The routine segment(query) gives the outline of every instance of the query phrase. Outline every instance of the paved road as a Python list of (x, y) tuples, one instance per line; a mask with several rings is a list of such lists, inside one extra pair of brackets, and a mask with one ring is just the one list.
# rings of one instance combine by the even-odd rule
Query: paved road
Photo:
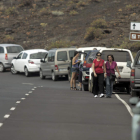
[[(5, 73), (0, 73), (1, 80), (0, 89), (0, 123), (3, 123), (3, 125), (0, 129), (0, 135), (2, 140), (10, 140), (8, 139), (17, 140), (39, 140), (37, 139), (46, 140), (55, 140), (53, 139), (62, 140), (83, 140), (87, 139), (106, 140), (131, 140), (131, 117), (123, 104), (113, 95), (113, 98), (109, 99), (103, 98), (94, 99), (92, 94), (88, 92), (70, 91), (69, 88), (69, 83), (63, 77), (60, 81), (54, 82), (49, 78), (42, 80), (36, 75), (29, 78), (25, 77), (23, 74), (13, 75), (9, 72)], [(130, 96), (124, 93), (118, 95), (128, 103)], [(10, 117), (8, 119), (4, 119), (4, 114), (10, 114)], [(10, 111), (10, 107), (16, 107), (15, 111)], [(29, 96), (25, 95), (30, 91), (34, 91)], [(16, 104), (16, 101), (21, 101), (21, 104)], [(25, 100), (21, 100), (21, 98), (26, 98)]]

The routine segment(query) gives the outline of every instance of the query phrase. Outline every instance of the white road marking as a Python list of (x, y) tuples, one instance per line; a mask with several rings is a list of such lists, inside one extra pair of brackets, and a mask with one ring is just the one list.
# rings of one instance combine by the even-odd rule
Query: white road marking
[(25, 100), (27, 98), (21, 98), (21, 100)]
[(35, 87), (33, 88), (38, 88), (36, 87)]
[(30, 93), (32, 93), (32, 91), (27, 92)]
[(22, 101), (18, 101), (15, 103), (20, 103)]
[(29, 96), (29, 94), (24, 94), (27, 96)]
[(41, 87), (43, 87), (42, 85)]
[(3, 123), (0, 123), (0, 127), (2, 127)]
[(31, 85), (35, 85), (32, 83), (23, 83), (21, 84)]
[(13, 107), (10, 109), (11, 111), (15, 110), (15, 107)]
[(118, 94), (115, 94), (115, 95), (118, 99), (119, 100), (123, 103), (132, 117), (133, 117), (133, 114), (131, 109), (129, 105), (122, 99), (120, 97)]
[(3, 117), (5, 118), (9, 118), (9, 116), (11, 115), (7, 114)]
[(33, 89), (31, 90), (36, 90), (34, 89)]

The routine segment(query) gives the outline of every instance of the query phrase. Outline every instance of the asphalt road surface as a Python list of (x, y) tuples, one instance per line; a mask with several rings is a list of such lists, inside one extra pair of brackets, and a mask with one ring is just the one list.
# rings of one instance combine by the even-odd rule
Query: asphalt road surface
[[(22, 74), (12, 75), (9, 71), (4, 73), (0, 73), (1, 80), (0, 89), (0, 136), (1, 140), (66, 140), (127, 140), (131, 140), (131, 116), (125, 106), (121, 101), (117, 99), (115, 95), (111, 98), (93, 98), (93, 94), (83, 91), (70, 91), (69, 86), (69, 82), (64, 78), (59, 79), (57, 82), (53, 82), (49, 77), (42, 81), (38, 76), (39, 75), (34, 75), (28, 78)], [(119, 97), (128, 103), (130, 95), (123, 93), (117, 93)]]

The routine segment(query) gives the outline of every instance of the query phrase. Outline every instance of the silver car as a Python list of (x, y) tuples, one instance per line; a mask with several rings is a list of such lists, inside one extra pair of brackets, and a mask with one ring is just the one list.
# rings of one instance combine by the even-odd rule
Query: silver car
[(56, 81), (57, 80), (59, 76), (66, 76), (68, 79), (68, 70), (70, 67), (71, 60), (70, 58), (74, 56), (74, 51), (75, 53), (76, 48), (63, 48), (59, 49), (55, 49), (49, 50), (48, 55), (46, 55), (46, 56), (42, 61), (41, 59), (40, 70), (40, 75), (41, 79), (43, 79), (47, 76), (52, 76), (52, 80)]
[(11, 62), (13, 59), (13, 57), (16, 57), (22, 50), (23, 52), (23, 50), (22, 46), (14, 44), (0, 44), (0, 72), (3, 72), (7, 69), (11, 67)]

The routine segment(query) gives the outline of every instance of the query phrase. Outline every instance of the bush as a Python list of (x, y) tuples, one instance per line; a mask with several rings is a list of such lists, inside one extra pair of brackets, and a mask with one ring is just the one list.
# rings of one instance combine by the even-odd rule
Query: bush
[(60, 16), (64, 15), (64, 12), (60, 11), (52, 11), (52, 15), (56, 16)]
[(45, 27), (49, 24), (45, 23), (41, 23), (39, 24), (43, 27)]
[(47, 15), (51, 14), (51, 10), (48, 8), (42, 8), (39, 12), (39, 13), (41, 16), (46, 15)]
[(19, 2), (19, 7), (29, 6), (33, 6), (32, 5), (34, 2), (34, 0), (18, 0)]
[(83, 6), (82, 7), (86, 6), (86, 2), (82, 1), (80, 1), (77, 3), (77, 7)]
[(9, 7), (9, 8), (5, 10), (5, 14), (8, 15), (14, 15), (18, 14), (17, 9), (14, 7)]
[(73, 16), (78, 14), (78, 12), (74, 10), (70, 11), (69, 15), (72, 15)]
[(61, 41), (52, 42), (47, 49), (58, 48), (66, 48), (72, 46), (76, 45), (75, 44), (75, 42), (64, 41), (60, 40)]
[(103, 19), (98, 19), (94, 21), (91, 23), (92, 28), (93, 27), (98, 28), (106, 28), (107, 26), (107, 22)]
[(3, 40), (4, 43), (14, 43), (14, 37), (9, 35), (6, 35), (4, 39)]
[(84, 37), (85, 40), (89, 41), (95, 38), (102, 38), (103, 36), (103, 30), (99, 28), (96, 29), (95, 27), (89, 27), (86, 32), (85, 36)]
[(131, 10), (135, 7), (131, 5), (130, 5), (126, 5), (126, 9), (129, 10)]

